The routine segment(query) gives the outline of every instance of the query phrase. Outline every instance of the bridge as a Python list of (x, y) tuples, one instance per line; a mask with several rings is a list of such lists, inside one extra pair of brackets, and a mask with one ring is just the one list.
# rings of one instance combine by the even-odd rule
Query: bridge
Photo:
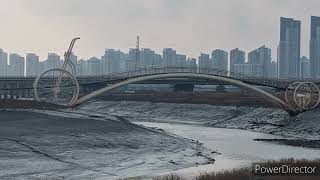
[[(32, 97), (41, 101), (48, 101), (51, 103), (62, 104), (68, 106), (78, 105), (90, 99), (125, 85), (137, 83), (158, 83), (179, 82), (185, 84), (191, 83), (206, 84), (229, 84), (245, 88), (276, 104), (287, 111), (291, 114), (296, 114), (305, 110), (312, 108), (315, 104), (318, 105), (318, 88), (310, 85), (318, 86), (320, 82), (316, 79), (308, 80), (307, 89), (310, 93), (305, 93), (306, 88), (294, 92), (295, 88), (300, 84), (295, 82), (304, 82), (298, 79), (286, 79), (272, 78), (254, 77), (217, 69), (199, 68), (175, 67), (152, 67), (134, 70), (129, 72), (116, 73), (98, 76), (82, 76), (78, 77), (71, 74), (64, 75), (62, 81), (68, 81), (68, 76), (70, 81), (70, 77), (74, 78), (70, 84), (62, 84), (60, 87), (60, 94), (70, 90), (71, 93), (57, 97), (55, 102), (53, 101), (54, 97), (50, 97), (52, 88), (57, 80), (57, 74), (48, 74), (39, 78), (38, 83), (41, 81), (46, 87), (40, 85), (36, 89), (33, 84), (37, 79), (36, 77), (18, 77), (0, 78), (0, 94), (2, 99), (6, 95), (21, 97)], [(279, 90), (288, 92), (284, 100), (258, 88), (260, 86), (271, 87)], [(303, 97), (309, 102), (308, 107), (302, 98), (299, 103), (289, 101), (297, 101)], [(310, 87), (314, 87), (311, 94)], [(296, 87), (289, 87), (294, 84), (296, 84)], [(37, 95), (33, 96), (36, 91)], [(294, 93), (297, 94), (295, 99)], [(47, 94), (43, 91), (49, 92)]]
[[(196, 68), (176, 67), (149, 67), (151, 68), (140, 69), (128, 72), (117, 73), (95, 76), (76, 76), (77, 81), (79, 85), (80, 91), (80, 96), (103, 87), (109, 85), (121, 82), (129, 78), (134, 77), (145, 75), (173, 73), (189, 73), (213, 75), (221, 76), (225, 77), (229, 77), (233, 79), (239, 79), (243, 82), (253, 85), (261, 86), (274, 87), (280, 90), (285, 90), (291, 83), (299, 81), (303, 81), (298, 79), (284, 79), (272, 78), (252, 77), (241, 74), (233, 73), (216, 69), (206, 69), (204, 68), (200, 69)], [(0, 77), (0, 99), (16, 97), (19, 98), (34, 98), (34, 89), (33, 84), (37, 77)], [(143, 84), (170, 84), (177, 85), (181, 84), (202, 85), (231, 85), (233, 84), (226, 81), (219, 81), (214, 79), (200, 78), (180, 77), (172, 78), (159, 78), (141, 81), (136, 83)], [(52, 77), (48, 76), (42, 77), (47, 81), (52, 81)], [(320, 83), (318, 80), (307, 80), (316, 84)]]
[[(35, 99), (42, 101), (46, 101), (53, 103), (72, 107), (83, 103), (91, 99), (115, 89), (129, 84), (156, 81), (172, 81), (181, 80), (209, 82), (209, 81), (226, 83), (245, 88), (253, 92), (258, 94), (266, 100), (274, 103), (285, 110), (292, 115), (314, 108), (319, 104), (320, 94), (317, 81), (311, 82), (296, 82), (296, 80), (290, 80), (256, 77), (252, 77), (245, 75), (217, 69), (177, 67), (151, 67), (128, 72), (110, 74), (97, 77), (77, 77), (66, 71), (60, 69), (50, 70), (44, 73), (35, 80), (34, 87)], [(258, 88), (258, 86), (264, 86), (286, 91), (285, 98), (281, 99), (263, 90)], [(87, 94), (79, 95), (80, 86), (103, 84), (105, 86), (92, 91)], [(57, 88), (55, 85), (58, 79), (59, 73), (63, 73), (60, 86)], [(77, 78), (78, 78), (80, 83), (78, 83)]]
[[(266, 100), (274, 103), (285, 110), (292, 115), (317, 107), (320, 101), (320, 91), (318, 86), (319, 82), (316, 80), (306, 82), (294, 79), (278, 79), (272, 78), (254, 77), (218, 69), (179, 67), (153, 67), (133, 70), (134, 71), (104, 75), (95, 77), (77, 77), (75, 71), (75, 66), (69, 59), (71, 53), (76, 40), (81, 38), (74, 38), (71, 42), (68, 50), (65, 54), (65, 60), (61, 69), (51, 69), (44, 72), (39, 76), (35, 78), (10, 78), (0, 79), (0, 94), (2, 99), (2, 92), (18, 93), (25, 92), (28, 94), (34, 93), (34, 100), (61, 105), (67, 107), (72, 107), (83, 103), (102, 94), (126, 85), (136, 83), (141, 83), (147, 81), (151, 82), (158, 81), (183, 81), (191, 79), (196, 82), (211, 82), (226, 83), (245, 88), (253, 92), (258, 94)], [(285, 97), (281, 99), (257, 87), (258, 86), (266, 86), (285, 91)], [(93, 86), (97, 87), (88, 93), (80, 93), (81, 89), (85, 92), (85, 87)], [(22, 82), (15, 88), (12, 82)]]
[[(245, 88), (260, 95), (267, 101), (271, 101), (291, 114), (296, 114), (313, 108), (317, 106), (319, 102), (319, 94), (318, 90), (319, 80), (314, 79), (310, 80), (306, 83), (301, 83), (304, 81), (297, 79), (286, 79), (272, 78), (254, 77), (217, 69), (177, 67), (149, 67), (128, 72), (116, 73), (98, 76), (75, 76), (65, 71), (56, 71), (65, 73), (62, 78), (62, 83), (59, 88), (59, 92), (54, 92), (54, 87), (56, 83), (59, 73), (51, 73), (57, 70), (50, 70), (42, 76), (38, 77), (18, 77), (0, 78), (0, 94), (2, 98), (9, 93), (10, 96), (25, 97), (32, 97), (37, 100), (68, 106), (75, 106), (102, 94), (106, 93), (112, 90), (129, 84), (142, 83), (160, 83), (179, 82), (183, 84), (193, 83), (204, 84), (229, 84)], [(277, 97), (263, 90), (258, 88), (260, 86), (271, 87), (281, 91), (286, 91), (286, 97), (282, 98)]]

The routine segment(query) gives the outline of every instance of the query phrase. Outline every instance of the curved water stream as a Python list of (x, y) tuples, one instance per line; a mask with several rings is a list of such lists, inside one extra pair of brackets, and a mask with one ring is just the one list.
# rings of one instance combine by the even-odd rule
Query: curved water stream
[(313, 159), (320, 158), (320, 149), (315, 149), (291, 146), (267, 142), (255, 141), (252, 139), (266, 139), (287, 138), (285, 137), (266, 134), (257, 132), (235, 129), (216, 128), (197, 125), (170, 123), (139, 122), (138, 122), (135, 123), (149, 127), (155, 127), (160, 128), (168, 132), (187, 138), (197, 140), (210, 150), (218, 152), (213, 165), (203, 165), (175, 171), (180, 175), (188, 177), (200, 175), (198, 173), (210, 172), (214, 170), (217, 171), (229, 169), (246, 166), (250, 166), (251, 163), (259, 161), (286, 158), (300, 158)]

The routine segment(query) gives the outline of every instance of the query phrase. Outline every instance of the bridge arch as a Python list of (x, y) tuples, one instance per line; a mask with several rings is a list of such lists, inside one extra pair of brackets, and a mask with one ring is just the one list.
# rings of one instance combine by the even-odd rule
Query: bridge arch
[(235, 79), (220, 76), (203, 74), (193, 73), (170, 73), (166, 74), (160, 74), (148, 75), (137, 77), (131, 78), (118, 83), (107, 86), (103, 88), (90, 93), (78, 99), (75, 103), (75, 105), (78, 105), (95, 97), (104, 93), (123, 86), (134, 83), (149, 80), (164, 78), (196, 78), (209, 79), (221, 81), (247, 88), (257, 93), (263, 97), (268, 101), (270, 101), (276, 104), (291, 114), (294, 114), (295, 112), (287, 103), (277, 97), (273, 96), (273, 95), (254, 86)]

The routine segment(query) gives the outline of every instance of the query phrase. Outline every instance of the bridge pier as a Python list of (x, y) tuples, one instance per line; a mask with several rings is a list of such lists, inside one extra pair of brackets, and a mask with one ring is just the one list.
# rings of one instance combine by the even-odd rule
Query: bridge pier
[(216, 92), (225, 92), (225, 86), (223, 85), (217, 85), (216, 88)]
[(180, 92), (178, 91), (189, 92), (193, 92), (194, 88), (194, 84), (175, 84), (174, 87), (174, 92)]
[(31, 98), (35, 97), (33, 95), (33, 91), (34, 90), (30, 89), (28, 91), (28, 96)]
[(31, 90), (26, 83), (23, 83), (21, 88), (20, 91), (20, 97), (27, 98), (31, 98), (32, 97), (31, 94)]

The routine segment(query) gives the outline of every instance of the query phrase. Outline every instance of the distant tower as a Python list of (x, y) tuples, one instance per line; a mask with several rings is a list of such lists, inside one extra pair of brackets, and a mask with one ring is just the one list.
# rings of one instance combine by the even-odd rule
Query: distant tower
[(280, 19), (280, 39), (278, 49), (279, 74), (279, 77), (284, 78), (298, 78), (300, 75), (300, 50), (301, 28), (301, 21), (290, 18), (286, 18), (282, 17)]
[(137, 36), (136, 47), (136, 69), (141, 67), (139, 67), (140, 65), (140, 40), (139, 36)]
[(310, 43), (310, 47), (309, 51), (310, 55), (311, 71), (311, 74), (313, 78), (320, 78), (320, 37), (320, 17), (312, 16), (311, 19), (311, 24)]

